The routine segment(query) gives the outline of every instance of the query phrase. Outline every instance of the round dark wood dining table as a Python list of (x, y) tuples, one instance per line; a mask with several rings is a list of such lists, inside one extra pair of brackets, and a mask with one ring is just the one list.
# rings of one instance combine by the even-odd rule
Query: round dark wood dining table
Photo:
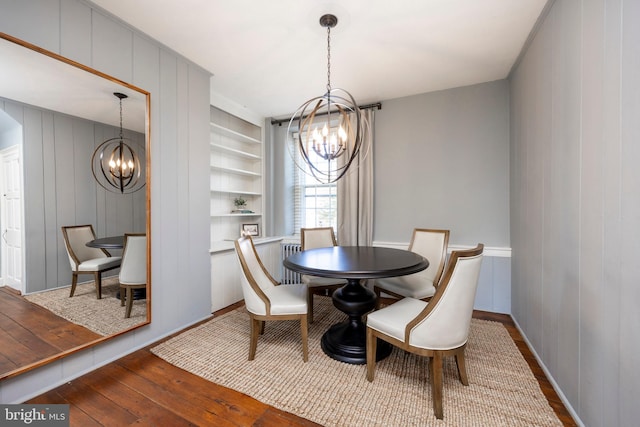
[[(335, 291), (332, 296), (334, 306), (349, 316), (349, 320), (331, 326), (324, 334), (321, 340), (321, 346), (326, 355), (334, 359), (351, 364), (366, 364), (366, 327), (361, 317), (375, 308), (376, 296), (374, 292), (362, 284), (363, 279), (370, 279), (408, 275), (424, 270), (430, 265), (427, 259), (413, 252), (394, 248), (351, 246), (335, 246), (307, 250), (296, 253), (286, 258), (282, 264), (287, 268), (298, 273), (323, 277), (342, 278), (347, 280), (347, 284)], [(392, 346), (382, 341), (378, 341), (376, 359), (381, 360), (390, 354)]]

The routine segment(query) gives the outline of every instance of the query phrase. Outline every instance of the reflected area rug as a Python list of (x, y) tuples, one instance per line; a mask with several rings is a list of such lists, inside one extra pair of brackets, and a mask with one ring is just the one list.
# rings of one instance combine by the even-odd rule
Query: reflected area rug
[(558, 426), (562, 425), (539, 388), (537, 381), (503, 325), (499, 323), (473, 319), (466, 354), (467, 367), (470, 385), (465, 387), (459, 382), (454, 359), (446, 357), (444, 367), (444, 420), (438, 420), (433, 416), (427, 360), (395, 348), (389, 357), (377, 363), (375, 380), (370, 384), (366, 379), (366, 366), (345, 364), (327, 357), (320, 348), (320, 338), (331, 324), (347, 319), (345, 315), (334, 308), (330, 298), (316, 298), (314, 308), (314, 323), (309, 326), (309, 362), (303, 363), (299, 324), (293, 321), (267, 322), (264, 335), (260, 336), (255, 361), (248, 362), (249, 336), (249, 319), (244, 306), (217, 317), (156, 346), (150, 351), (170, 363), (208, 380), (244, 393), (262, 402), (326, 426)]
[(100, 335), (107, 336), (124, 330), (146, 321), (146, 300), (134, 300), (133, 306), (130, 318), (125, 318), (125, 307), (120, 306), (120, 299), (116, 297), (119, 287), (118, 277), (102, 278), (102, 299), (98, 300), (96, 297), (95, 286), (93, 281), (77, 285), (76, 290), (73, 297), (69, 297), (70, 287), (62, 288), (26, 295), (25, 299), (43, 307), (55, 314), (69, 321), (87, 328)]

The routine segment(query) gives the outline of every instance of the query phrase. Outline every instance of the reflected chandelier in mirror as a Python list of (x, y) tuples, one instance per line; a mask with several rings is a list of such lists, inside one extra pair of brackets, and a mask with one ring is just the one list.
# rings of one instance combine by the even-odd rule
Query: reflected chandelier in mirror
[(116, 91), (113, 95), (119, 99), (120, 122), (119, 135), (114, 138), (110, 138), (99, 145), (94, 152), (91, 160), (93, 176), (105, 190), (123, 194), (135, 192), (143, 188), (145, 183), (143, 171), (143, 164), (140, 160), (140, 155), (144, 153), (144, 147), (139, 143), (134, 149), (135, 141), (125, 137), (123, 131), (123, 115), (122, 100), (129, 97), (125, 94)]

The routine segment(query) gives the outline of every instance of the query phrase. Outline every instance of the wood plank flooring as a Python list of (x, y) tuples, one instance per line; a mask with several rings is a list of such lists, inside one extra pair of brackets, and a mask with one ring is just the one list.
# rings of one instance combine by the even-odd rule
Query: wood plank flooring
[[(241, 393), (215, 384), (175, 367), (152, 354), (149, 349), (156, 344), (135, 352), (86, 375), (31, 400), (27, 403), (66, 403), (70, 405), (71, 426), (123, 426), (132, 424), (154, 426), (265, 426), (302, 427), (319, 425), (312, 422), (269, 406)], [(575, 426), (575, 423), (550, 384), (517, 330), (510, 316), (477, 311), (474, 317), (503, 323), (530, 366), (539, 383), (544, 394), (565, 426)], [(222, 313), (238, 306), (237, 304), (217, 313)]]
[(2, 309), (0, 313), (0, 378), (6, 373), (77, 347), (100, 338), (100, 335), (84, 327), (77, 325), (62, 318), (41, 307), (26, 300), (16, 291), (4, 285), (0, 290), (0, 305)]

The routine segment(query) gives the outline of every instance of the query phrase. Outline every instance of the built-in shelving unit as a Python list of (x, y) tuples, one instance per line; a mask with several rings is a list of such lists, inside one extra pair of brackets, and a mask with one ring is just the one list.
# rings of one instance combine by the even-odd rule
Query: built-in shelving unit
[[(263, 131), (261, 127), (241, 119), (211, 105), (210, 125), (211, 207), (211, 234), (212, 248), (226, 241), (225, 246), (234, 239), (238, 238), (243, 224), (257, 224), (261, 236), (263, 232), (263, 221), (262, 214), (264, 209), (263, 148)], [(254, 213), (231, 213), (235, 209), (234, 199), (238, 197), (243, 197), (247, 202), (247, 208)]]

